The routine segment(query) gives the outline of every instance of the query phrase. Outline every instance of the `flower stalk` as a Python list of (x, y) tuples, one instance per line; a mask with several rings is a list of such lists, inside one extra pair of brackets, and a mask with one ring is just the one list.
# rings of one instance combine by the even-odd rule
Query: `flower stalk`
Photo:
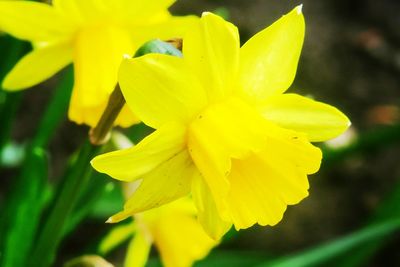
[(120, 89), (119, 85), (117, 84), (109, 99), (108, 103), (99, 121), (95, 127), (90, 130), (89, 134), (89, 138), (90, 142), (94, 145), (101, 145), (107, 143), (110, 138), (110, 131), (113, 127), (114, 123), (121, 111), (126, 102), (124, 98)]
[[(107, 143), (110, 137), (110, 132), (113, 126), (115, 121), (120, 113), (126, 102), (120, 88), (119, 84), (117, 84), (109, 99), (108, 103), (99, 121), (96, 126), (89, 131), (89, 138), (90, 142), (94, 145), (101, 145)], [(176, 38), (165, 41), (153, 40), (148, 42), (138, 49), (134, 56), (134, 57), (138, 57), (150, 53), (156, 53), (172, 55), (177, 56), (181, 56), (182, 44), (182, 39)]]

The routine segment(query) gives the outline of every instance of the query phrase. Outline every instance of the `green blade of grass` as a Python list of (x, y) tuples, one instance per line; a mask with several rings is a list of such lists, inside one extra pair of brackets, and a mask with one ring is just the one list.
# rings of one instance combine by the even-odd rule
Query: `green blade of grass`
[(37, 267), (42, 266), (49, 266), (54, 261), (59, 243), (61, 242), (65, 229), (67, 220), (78, 201), (80, 193), (87, 185), (91, 177), (92, 171), (89, 161), (96, 155), (100, 147), (94, 147), (87, 141), (81, 149), (76, 159), (72, 162), (67, 170), (58, 194), (56, 194), (56, 198), (54, 204), (51, 208), (41, 232), (33, 250), (32, 255), (27, 266)]
[[(22, 92), (10, 92), (4, 91), (1, 85), (0, 96), (0, 122), (1, 128), (0, 135), (0, 150), (8, 142), (12, 125), (15, 115), (20, 103), (22, 96)], [(0, 42), (0, 52), (1, 50), (0, 59), (1, 57), (0, 66), (0, 81), (2, 81), (6, 75), (16, 63), (18, 61), (22, 54), (26, 52), (29, 46), (28, 43), (23, 42), (15, 39), (9, 36), (2, 36)]]
[[(391, 239), (389, 238), (378, 238), (375, 242), (367, 243), (352, 251), (350, 256), (338, 260), (335, 265), (339, 267), (349, 267), (364, 266), (379, 250), (383, 246)], [(391, 219), (400, 218), (400, 182), (389, 195), (378, 207), (376, 211), (369, 220), (368, 224), (374, 224), (383, 221)]]
[(260, 267), (294, 267), (292, 266), (301, 267), (320, 266), (327, 261), (333, 258), (341, 255), (355, 248), (368, 242), (372, 242), (384, 236), (386, 236), (400, 229), (400, 219), (393, 219), (378, 224), (374, 224), (343, 237), (297, 254), (283, 257), (273, 261), (267, 262), (257, 266)]
[[(33, 239), (37, 230), (41, 213), (43, 208), (45, 192), (47, 187), (47, 160), (45, 156), (47, 144), (54, 133), (59, 124), (65, 117), (67, 110), (72, 87), (73, 75), (72, 68), (69, 68), (64, 78), (55, 92), (50, 104), (47, 108), (42, 119), (39, 123), (37, 133), (28, 147), (22, 169), (19, 174), (15, 179), (13, 186), (6, 198), (7, 205), (2, 212), (0, 219), (0, 248), (2, 252), (0, 260), (0, 266), (6, 267), (25, 266), (25, 260), (32, 246)], [(43, 168), (46, 172), (42, 171)]]

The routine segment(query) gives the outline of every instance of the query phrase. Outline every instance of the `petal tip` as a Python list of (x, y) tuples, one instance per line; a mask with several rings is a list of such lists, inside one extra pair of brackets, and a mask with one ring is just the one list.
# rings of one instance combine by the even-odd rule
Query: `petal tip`
[(301, 4), (297, 6), (296, 9), (298, 15), (302, 14), (302, 12), (303, 4)]
[(93, 158), (90, 162), (90, 165), (95, 169), (97, 170), (95, 166), (96, 164), (96, 160), (97, 162), (96, 158), (98, 157)]
[(203, 11), (201, 17), (203, 17), (211, 15), (212, 13), (208, 11), (204, 11), (204, 13)]
[(13, 91), (19, 91), (23, 89), (25, 89), (25, 87), (19, 86), (17, 86), (15, 82), (7, 76), (6, 76), (1, 84), (1, 86), (3, 90), (12, 92)]

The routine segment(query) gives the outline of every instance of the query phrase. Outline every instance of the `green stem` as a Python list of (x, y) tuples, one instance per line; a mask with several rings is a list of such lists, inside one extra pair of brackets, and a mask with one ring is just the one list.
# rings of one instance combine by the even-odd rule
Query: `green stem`
[(39, 124), (37, 132), (30, 145), (21, 171), (18, 177), (16, 177), (13, 187), (6, 199), (7, 204), (4, 210), (1, 214), (0, 223), (0, 252), (1, 250), (0, 266), (4, 267), (25, 266), (26, 257), (31, 249), (33, 241), (39, 222), (44, 202), (44, 192), (47, 186), (47, 168), (46, 147), (50, 139), (61, 121), (63, 120), (68, 108), (68, 102), (71, 92), (73, 80), (73, 75), (72, 68), (69, 68), (64, 78), (59, 87), (55, 91), (52, 100)]
[(1, 97), (3, 97), (3, 105), (1, 106), (0, 117), (0, 124), (2, 128), (0, 132), (0, 151), (9, 142), (11, 134), (12, 125), (18, 108), (20, 104), (23, 95), (19, 92), (13, 93), (8, 93), (1, 91)]
[[(7, 143), (10, 137), (11, 127), (21, 100), (22, 96), (21, 92), (5, 92), (1, 87), (0, 94), (0, 124), (2, 128), (0, 132), (0, 150)], [(0, 64), (0, 81), (2, 81), (9, 70), (14, 66), (21, 56), (28, 48), (28, 44), (14, 39), (8, 36), (4, 36), (6, 37), (2, 37), (2, 41), (0, 44), (0, 51), (2, 51)]]
[(99, 147), (93, 146), (87, 141), (81, 149), (76, 159), (69, 167), (64, 178), (63, 179), (64, 183), (60, 188), (61, 190), (57, 196), (54, 206), (50, 209), (50, 213), (47, 219), (37, 241), (30, 260), (32, 264), (28, 266), (43, 267), (50, 266), (54, 260), (57, 249), (61, 241), (65, 228), (67, 220), (75, 206), (82, 190), (86, 187), (91, 176), (92, 172), (90, 161), (98, 151)]

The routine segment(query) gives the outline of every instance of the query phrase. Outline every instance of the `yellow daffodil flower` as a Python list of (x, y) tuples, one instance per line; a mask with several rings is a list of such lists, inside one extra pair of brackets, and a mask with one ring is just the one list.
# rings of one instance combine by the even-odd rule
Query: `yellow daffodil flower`
[(123, 61), (119, 74), (119, 82), (129, 107), (145, 124), (157, 130), (134, 147), (98, 156), (91, 162), (95, 169), (123, 181), (143, 180), (139, 188), (126, 203), (123, 211), (110, 218), (111, 222), (117, 222), (135, 213), (154, 208), (191, 193), (199, 213), (199, 220), (211, 237), (218, 239), (233, 223), (236, 229), (247, 228), (257, 223), (261, 225), (275, 225), (280, 221), (288, 205), (297, 204), (308, 195), (309, 186), (307, 176), (318, 171), (322, 157), (320, 149), (309, 143), (328, 140), (344, 132), (350, 124), (348, 118), (336, 108), (293, 93), (285, 93), (294, 80), (304, 37), (305, 25), (300, 6), (254, 36), (240, 48), (238, 31), (235, 26), (210, 13), (204, 13), (198, 24), (184, 37), (183, 58), (154, 54)]
[(103, 241), (100, 246), (100, 251), (103, 253), (107, 252), (121, 242), (134, 235), (129, 244), (124, 266), (127, 267), (144, 267), (147, 261), (152, 243), (154, 244), (159, 252), (164, 266), (169, 267), (186, 267), (191, 266), (197, 260), (203, 259), (216, 244), (205, 232), (196, 219), (196, 210), (192, 200), (189, 198), (183, 198), (160, 207), (141, 213), (135, 215), (132, 223), (116, 227)]
[[(172, 17), (167, 9), (176, 0), (153, 0), (149, 1), (135, 0), (54, 0), (52, 5), (28, 1), (0, 1), (0, 29), (20, 39), (32, 42), (34, 49), (19, 61), (3, 81), (3, 87), (8, 90), (18, 90), (30, 87), (47, 79), (72, 62), (74, 63), (75, 81), (69, 112), (69, 118), (75, 122), (88, 124), (92, 126), (96, 124), (104, 109), (109, 96), (117, 82), (118, 69), (124, 55), (132, 55), (145, 42), (151, 39), (158, 38), (165, 39), (177, 37), (181, 37), (186, 28), (190, 27), (197, 19), (191, 16), (183, 17)], [(138, 120), (131, 114), (129, 109), (124, 107), (116, 123), (124, 126), (128, 126)]]

